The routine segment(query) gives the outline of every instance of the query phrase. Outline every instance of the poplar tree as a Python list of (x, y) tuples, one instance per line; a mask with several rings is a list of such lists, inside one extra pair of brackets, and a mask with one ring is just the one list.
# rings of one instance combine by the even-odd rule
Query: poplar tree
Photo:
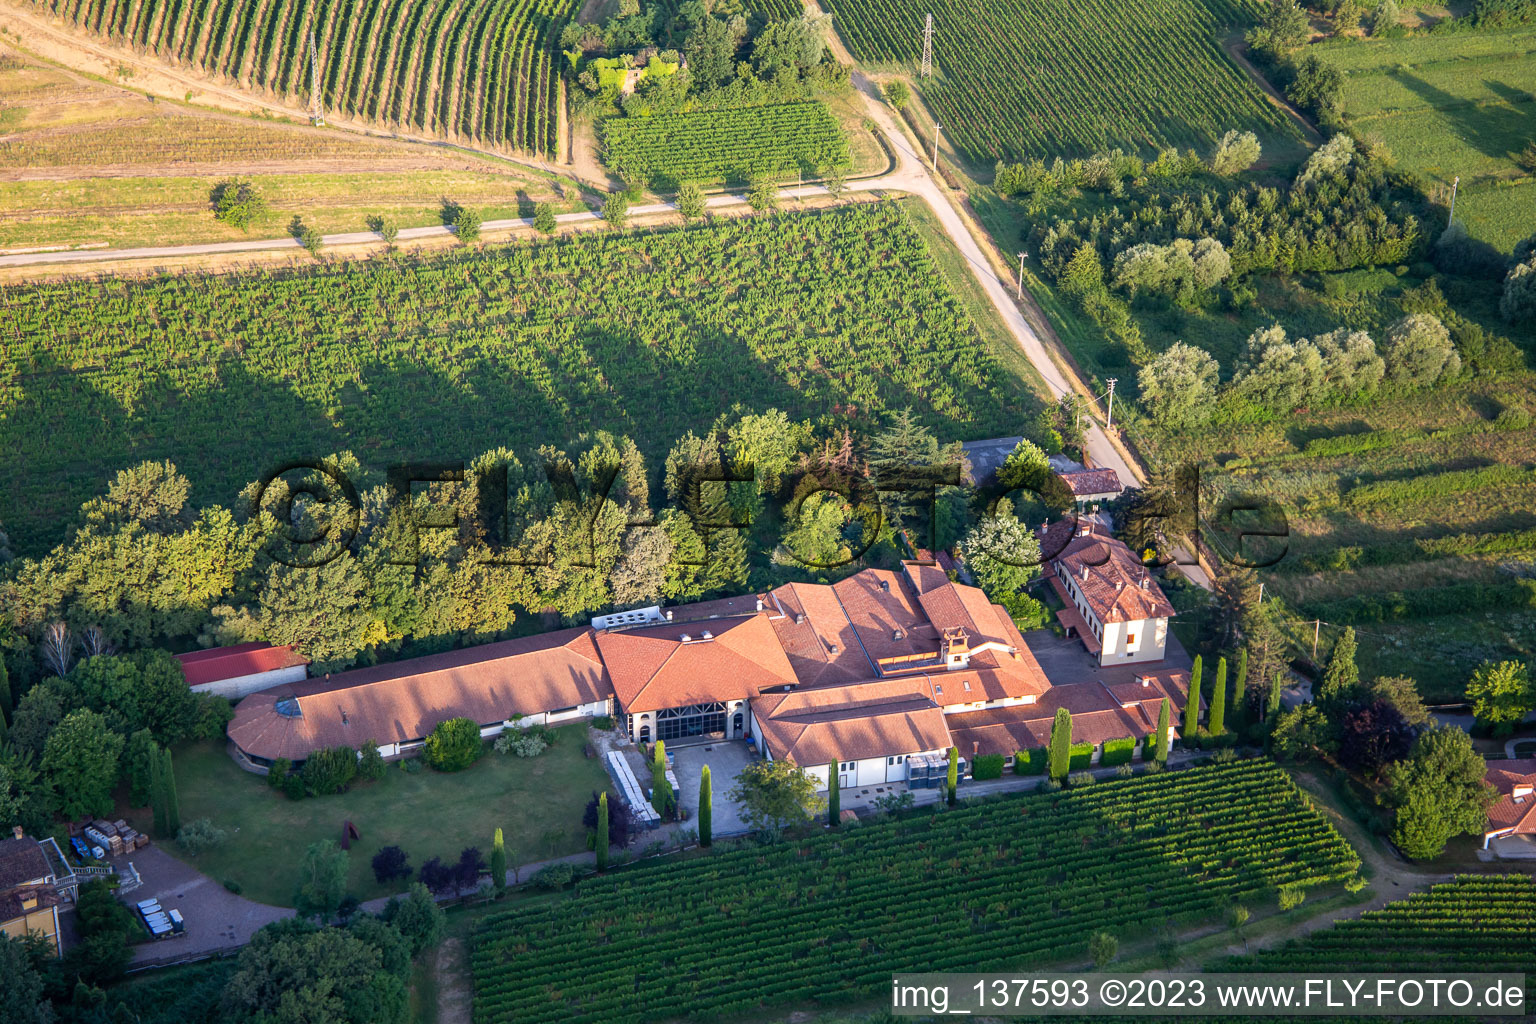
[(167, 838), (166, 799), (164, 781), (164, 766), (159, 745), (152, 745), (148, 755), (150, 800), (153, 816), (153, 826), (156, 834), (162, 838)]
[(1072, 737), (1072, 724), (1070, 712), (1064, 708), (1057, 708), (1050, 738), (1048, 765), (1049, 777), (1058, 781), (1065, 778), (1070, 768)]
[(654, 809), (664, 818), (669, 817), (673, 801), (673, 795), (671, 785), (666, 776), (665, 741), (658, 740), (655, 745), (652, 769), (653, 795), (652, 801)]
[(958, 775), (958, 749), (952, 745), (948, 753), (947, 790), (947, 802), (951, 807), (955, 804), (957, 797)]
[(1202, 668), (1202, 660), (1200, 655), (1196, 655), (1191, 669), (1186, 706), (1184, 710), (1183, 741), (1186, 747), (1193, 747), (1198, 731), (1200, 692)]
[(162, 748), (162, 790), (164, 797), (166, 835), (173, 837), (180, 831), (179, 802), (174, 774), (172, 754), (168, 748)]
[(1280, 710), (1284, 676), (1282, 672), (1277, 672), (1271, 682), (1266, 712), (1269, 717), (1274, 717)]
[(9, 682), (8, 671), (3, 656), (0, 656), (0, 726), (9, 725), (13, 706), (13, 696)]
[(490, 870), (495, 888), (498, 893), (504, 892), (506, 888), (507, 861), (504, 841), (503, 830), (499, 827), (494, 830), (492, 854), (490, 860)]
[(1348, 696), (1359, 684), (1359, 675), (1356, 659), (1357, 644), (1355, 630), (1347, 626), (1330, 654), (1322, 679), (1316, 692), (1316, 696), (1320, 702), (1327, 703), (1340, 700)]
[(1246, 646), (1238, 650), (1233, 687), (1233, 704), (1234, 714), (1241, 714), (1245, 709), (1245, 703), (1247, 676), (1248, 652)]
[(1225, 657), (1219, 659), (1213, 687), (1213, 694), (1208, 717), (1208, 729), (1213, 736), (1219, 735), (1225, 732), (1225, 722), (1227, 663)]
[(828, 794), (828, 821), (829, 827), (837, 828), (840, 815), (840, 787), (838, 783), (838, 762), (834, 760), (828, 764), (829, 789)]
[(1171, 705), (1168, 698), (1164, 697), (1161, 701), (1154, 747), (1154, 759), (1160, 763), (1166, 763), (1169, 752), (1169, 740), (1171, 712)]
[[(596, 864), (599, 871), (606, 870), (609, 860), (610, 836), (610, 821), (607, 794), (604, 792), (599, 795), (595, 841)], [(706, 827), (703, 820), (703, 806), (701, 802), (701, 829)]]
[[(712, 775), (708, 765), (703, 765), (701, 772), (698, 823), (699, 844), (704, 847), (709, 847), (712, 842)], [(606, 802), (601, 811), (603, 816), (602, 820), (606, 822)]]

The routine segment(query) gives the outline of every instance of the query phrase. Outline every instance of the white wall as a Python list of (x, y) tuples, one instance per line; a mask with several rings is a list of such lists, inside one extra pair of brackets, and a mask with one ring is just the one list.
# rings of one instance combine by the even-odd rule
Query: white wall
[(1104, 627), (1101, 663), (1107, 666), (1161, 660), (1165, 655), (1168, 619), (1163, 618), (1109, 623)]
[(304, 680), (307, 676), (307, 665), (296, 665), (285, 668), (224, 679), (189, 687), (193, 692), (215, 694), (235, 701), (248, 695), (280, 685)]

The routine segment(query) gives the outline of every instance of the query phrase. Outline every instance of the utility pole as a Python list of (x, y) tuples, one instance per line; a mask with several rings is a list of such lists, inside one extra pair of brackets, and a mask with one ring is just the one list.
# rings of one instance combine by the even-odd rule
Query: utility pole
[(1026, 253), (1022, 251), (1018, 252), (1019, 260), (1019, 266), (1017, 288), (1017, 297), (1018, 301), (1022, 302), (1022, 277), (1024, 269), (1024, 261)]
[(312, 26), (309, 34), (310, 52), (311, 78), (311, 92), (310, 115), (312, 126), (321, 126), (325, 124), (319, 83), (317, 57), (317, 50), (314, 31)]
[(1459, 185), (1459, 176), (1453, 177), (1453, 188), (1450, 205), (1450, 212), (1447, 227), (1449, 229), (1454, 220), (1454, 211)]
[(1319, 641), (1320, 627), (1320, 618), (1314, 621), (1314, 641), (1312, 647), (1312, 659), (1315, 663), (1317, 651)]
[(1113, 406), (1114, 394), (1118, 379), (1113, 377), (1107, 379), (1108, 393), (1108, 410), (1106, 426), (1106, 431), (1112, 431), (1113, 427)]
[(920, 77), (927, 78), (932, 76), (932, 51), (933, 17), (929, 12), (926, 16), (923, 40), (923, 50), (920, 71)]
[(931, 170), (936, 174), (939, 142), (939, 136), (943, 126), (935, 122), (935, 132), (932, 159), (931, 162)]

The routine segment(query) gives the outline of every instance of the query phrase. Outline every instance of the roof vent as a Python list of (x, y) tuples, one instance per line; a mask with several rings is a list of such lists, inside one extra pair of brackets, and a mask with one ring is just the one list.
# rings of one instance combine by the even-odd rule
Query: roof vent
[(349, 724), (349, 720), (347, 712), (343, 709), (341, 712), (341, 719), (343, 724)]
[(803, 612), (797, 612), (795, 616), (794, 620), (796, 624), (803, 624), (805, 621), (805, 617)]
[(898, 628), (893, 631), (893, 640), (899, 641), (905, 638), (904, 631)]
[(889, 592), (890, 588), (889, 580), (880, 580), (880, 586), (883, 591)]
[(686, 643), (691, 642), (692, 638), (690, 634), (682, 634), (680, 638), (681, 642)]
[(708, 630), (704, 630), (701, 634), (701, 639), (705, 640), (709, 640), (713, 638), (712, 632)]
[(838, 645), (830, 642), (827, 646), (829, 653), (833, 654), (837, 654), (839, 651)]

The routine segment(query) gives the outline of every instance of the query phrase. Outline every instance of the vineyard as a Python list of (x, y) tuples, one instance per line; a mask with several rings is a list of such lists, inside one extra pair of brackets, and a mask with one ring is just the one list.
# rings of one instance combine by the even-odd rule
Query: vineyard
[(228, 274), (66, 281), (0, 290), (0, 446), (29, 472), (9, 474), (0, 488), (0, 520), (20, 554), (58, 541), (68, 517), (118, 468), (138, 460), (171, 458), (193, 483), (195, 504), (233, 503), (240, 487), (269, 470), (272, 461), (352, 449), (365, 459), (470, 457), (496, 445), (537, 447), (601, 428), (631, 434), (653, 455), (664, 454), (682, 432), (705, 427), (734, 401), (756, 409), (776, 406), (798, 419), (844, 411), (861, 430), (908, 404), (943, 437), (997, 437), (1032, 413), (1032, 392), (985, 344), (899, 203), (871, 203), (659, 232), (587, 234), (549, 242)]
[(34, 0), (35, 5), (107, 39), (305, 106), (310, 101), (309, 34), (314, 32), (320, 57), (319, 77), (325, 109), (349, 117), (445, 135), (470, 137), (487, 145), (548, 152), (554, 148), (557, 128), (558, 71), (555, 63), (559, 32), (578, 7), (574, 0), (251, 0)]
[(1526, 874), (1465, 876), (1352, 919), (1337, 922), (1331, 928), (1249, 956), (1233, 958), (1210, 970), (1296, 972), (1312, 970), (1403, 973), (1416, 971), (1511, 972), (1536, 973), (1536, 883)]
[(646, 865), (581, 882), (571, 896), (487, 917), (476, 932), (472, 957), (476, 1022), (620, 1024), (687, 1016), (714, 1020), (778, 1004), (878, 997), (895, 971), (982, 971), (1041, 965), (1085, 956), (1089, 934), (1101, 928), (1133, 940), (1165, 924), (1184, 925), (1216, 918), (1235, 901), (1271, 898), (1279, 885), (1317, 886), (1346, 881), (1360, 865), (1349, 846), (1302, 797), (1284, 772), (1267, 762), (1249, 761), (992, 802), (882, 822), (765, 847), (746, 845), (687, 860)]
[(832, 169), (846, 169), (849, 164), (848, 143), (831, 112), (819, 101), (767, 106), (690, 112), (647, 117), (611, 117), (599, 122), (606, 165), (620, 177), (645, 183), (653, 189), (670, 191), (683, 182), (741, 184), (758, 175), (780, 176), (797, 171), (812, 179)]
[(838, 30), (857, 60), (912, 74), (921, 55), (924, 14), (933, 12), (935, 78), (916, 81), (923, 98), (958, 151), (977, 164), (1056, 154), (1078, 155), (1118, 147), (1203, 146), (1233, 127), (1265, 135), (1294, 134), (1294, 130), (1223, 51), (1221, 38), (1255, 21), (1258, 5), (1245, 0), (1099, 0), (989, 3), (984, 0), (826, 0)]

